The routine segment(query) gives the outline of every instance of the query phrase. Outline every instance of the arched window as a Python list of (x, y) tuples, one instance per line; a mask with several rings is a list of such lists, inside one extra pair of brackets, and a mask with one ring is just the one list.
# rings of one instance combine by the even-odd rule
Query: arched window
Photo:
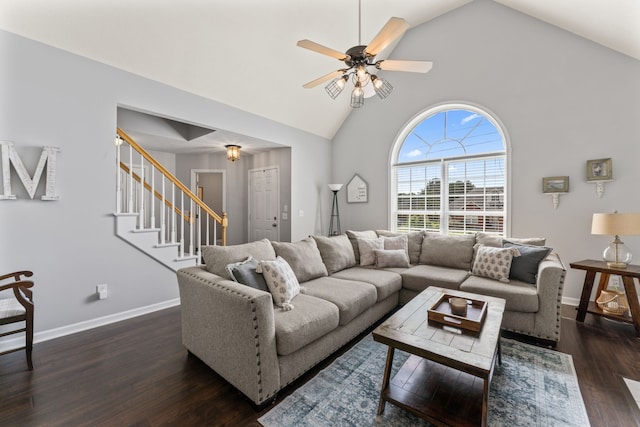
[(391, 228), (400, 232), (424, 230), (449, 234), (472, 233), (483, 231), (505, 235), (507, 213), (506, 209), (507, 181), (507, 143), (504, 133), (495, 119), (485, 111), (471, 105), (447, 104), (430, 109), (417, 116), (402, 130), (393, 147), (391, 158)]

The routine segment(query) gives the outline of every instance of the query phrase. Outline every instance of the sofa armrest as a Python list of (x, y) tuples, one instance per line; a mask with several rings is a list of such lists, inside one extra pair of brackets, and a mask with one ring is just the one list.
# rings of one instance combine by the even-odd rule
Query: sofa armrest
[(185, 347), (248, 397), (257, 405), (261, 404), (273, 398), (280, 387), (280, 378), (275, 339), (275, 328), (272, 297), (269, 293), (227, 280), (208, 272), (203, 266), (180, 269), (177, 273), (181, 301), (182, 339)]
[(536, 316), (536, 331), (548, 324), (548, 326), (543, 334), (554, 341), (558, 341), (560, 332), (562, 295), (566, 273), (566, 269), (559, 256), (555, 253), (551, 253), (547, 258), (540, 263), (537, 276), (537, 290), (539, 301), (539, 310)]

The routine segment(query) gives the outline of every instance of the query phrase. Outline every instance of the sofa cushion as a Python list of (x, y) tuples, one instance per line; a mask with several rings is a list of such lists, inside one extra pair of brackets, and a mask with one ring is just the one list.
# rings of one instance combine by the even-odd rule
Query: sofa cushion
[(229, 264), (246, 260), (249, 255), (259, 261), (264, 260), (275, 260), (276, 256), (274, 249), (268, 239), (261, 240), (243, 244), (226, 246), (221, 246), (215, 245), (202, 247), (202, 253), (206, 267), (209, 272), (227, 279), (231, 279), (225, 268)]
[(471, 234), (457, 235), (446, 235), (435, 233), (425, 233), (424, 236), (419, 263), (440, 266), (462, 269), (470, 272), (475, 240), (475, 235)]
[(265, 260), (260, 262), (256, 272), (262, 273), (266, 282), (275, 304), (285, 310), (290, 310), (294, 308), (290, 301), (300, 293), (300, 286), (293, 271), (284, 258), (277, 256), (275, 261)]
[(394, 232), (386, 230), (376, 230), (377, 236), (386, 237), (392, 237), (400, 235), (406, 235), (408, 238), (408, 244), (409, 260), (411, 264), (418, 264), (420, 256), (424, 233), (421, 231), (410, 232), (406, 234), (402, 233)]
[(346, 325), (357, 316), (375, 304), (377, 299), (377, 291), (374, 285), (367, 283), (341, 279), (333, 277), (327, 277), (317, 278), (305, 283), (305, 294), (326, 300), (336, 305), (339, 311), (339, 325)]
[(300, 283), (319, 277), (327, 276), (327, 270), (324, 264), (315, 240), (311, 236), (295, 243), (281, 242), (271, 242), (275, 250), (276, 255), (283, 257), (289, 264), (294, 272), (296, 277)]
[(515, 248), (500, 248), (481, 245), (478, 249), (475, 258), (472, 270), (472, 274), (490, 278), (504, 282), (509, 282), (509, 276), (513, 258), (521, 255)]
[(465, 270), (457, 269), (446, 267), (430, 265), (418, 265), (412, 267), (401, 273), (403, 281), (403, 288), (420, 292), (430, 286), (436, 286), (444, 288), (457, 290), (462, 282), (469, 277), (469, 272)]
[(514, 248), (518, 250), (521, 255), (512, 261), (510, 272), (510, 278), (532, 284), (536, 284), (537, 275), (540, 262), (546, 258), (552, 250), (552, 248), (541, 246), (522, 245), (516, 243), (512, 243), (505, 240), (503, 244), (505, 248)]
[(384, 250), (376, 249), (374, 252), (376, 261), (375, 262), (375, 268), (402, 267), (409, 267), (409, 261), (406, 249), (393, 249), (389, 250), (385, 249)]
[(296, 351), (335, 329), (339, 323), (339, 311), (335, 304), (309, 295), (299, 294), (291, 302), (297, 309), (288, 311), (274, 310), (274, 316), (277, 354), (286, 355)]
[(331, 237), (321, 236), (312, 236), (315, 240), (328, 274), (332, 274), (336, 272), (356, 265), (355, 255), (351, 243), (346, 235), (340, 235)]
[(525, 238), (505, 238), (500, 234), (481, 232), (476, 232), (476, 243), (481, 244), (486, 246), (499, 247), (503, 247), (503, 241), (506, 240), (515, 243), (529, 245), (540, 246), (544, 246), (546, 243), (546, 238), (537, 237)]
[(378, 237), (377, 233), (374, 230), (360, 231), (347, 230), (346, 233), (352, 245), (354, 251), (354, 255), (356, 260), (356, 264), (360, 264), (360, 256), (359, 247), (357, 241), (358, 238), (365, 238), (374, 239)]
[(402, 287), (402, 278), (400, 274), (391, 271), (383, 270), (379, 270), (371, 268), (361, 267), (355, 267), (346, 269), (336, 273), (331, 277), (354, 281), (370, 283), (376, 287), (377, 295), (377, 302), (382, 301), (394, 293), (399, 292)]
[(259, 263), (256, 259), (250, 256), (244, 261), (234, 263), (227, 265), (226, 270), (233, 281), (258, 289), (269, 292), (264, 276), (256, 271)]
[(467, 292), (502, 298), (506, 300), (505, 310), (511, 311), (535, 313), (539, 310), (539, 299), (535, 288), (526, 283), (512, 279), (508, 284), (482, 277), (475, 276), (471, 276), (461, 284), (460, 290)]
[(360, 255), (360, 266), (375, 265), (375, 255), (374, 251), (377, 249), (384, 249), (384, 242), (383, 238), (365, 239), (367, 238), (358, 238), (357, 241), (359, 249)]

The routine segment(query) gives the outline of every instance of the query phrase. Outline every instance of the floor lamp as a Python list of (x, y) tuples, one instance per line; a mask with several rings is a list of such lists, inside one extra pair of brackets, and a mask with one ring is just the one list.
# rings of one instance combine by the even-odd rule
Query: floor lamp
[(329, 231), (329, 236), (333, 236), (340, 235), (341, 231), (339, 213), (337, 194), (341, 188), (342, 188), (343, 184), (328, 184), (329, 188), (333, 193), (333, 200), (331, 213), (331, 217)]

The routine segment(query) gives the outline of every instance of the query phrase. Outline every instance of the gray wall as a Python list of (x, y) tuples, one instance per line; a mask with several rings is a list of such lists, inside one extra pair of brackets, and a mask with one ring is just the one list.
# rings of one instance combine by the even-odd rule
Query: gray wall
[[(59, 146), (57, 184), (60, 200), (46, 202), (39, 199), (44, 190), (39, 190), (34, 201), (29, 199), (12, 169), (14, 191), (19, 197), (14, 201), (0, 200), (0, 271), (34, 270), (36, 283), (36, 334), (49, 330), (49, 337), (108, 321), (121, 313), (171, 301), (178, 297), (175, 274), (115, 236), (113, 213), (115, 209), (115, 154), (114, 143), (117, 107), (121, 106), (214, 128), (222, 128), (291, 147), (292, 172), (290, 202), (294, 211), (305, 210), (305, 217), (291, 217), (292, 237), (304, 236), (315, 231), (314, 213), (320, 203), (313, 189), (329, 180), (330, 141), (238, 110), (0, 30), (0, 140), (12, 141), (32, 175), (43, 145)], [(109, 298), (101, 301), (94, 300), (95, 286), (101, 283), (109, 284)], [(313, 158), (313, 167), (302, 166)], [(176, 171), (180, 171), (180, 160), (176, 159)], [(229, 172), (228, 179), (233, 180), (235, 176)]]
[[(390, 151), (396, 135), (411, 118), (430, 107), (444, 102), (461, 101), (486, 108), (501, 120), (510, 138), (511, 152), (511, 236), (545, 236), (550, 246), (557, 250), (566, 264), (586, 258), (599, 259), (610, 238), (590, 235), (591, 216), (593, 212), (640, 211), (638, 195), (640, 147), (640, 62), (604, 47), (513, 10), (489, 1), (476, 1), (409, 31), (395, 49), (391, 58), (434, 60), (434, 67), (427, 75), (387, 71), (384, 75), (396, 88), (384, 102), (376, 97), (365, 100), (365, 107), (353, 111), (333, 140), (333, 181), (346, 183), (357, 172), (369, 183), (370, 201), (365, 204), (346, 204), (346, 192), (341, 192), (341, 222), (344, 229), (384, 228), (389, 226), (388, 192)], [(585, 181), (585, 164), (587, 159), (613, 158), (614, 182), (605, 184), (605, 195), (598, 199), (593, 185)], [(542, 176), (570, 175), (570, 194), (560, 196), (559, 209), (554, 210), (550, 197), (541, 193)], [(569, 270), (564, 296), (579, 299), (584, 273)], [(639, 261), (640, 257), (640, 237), (622, 237)]]

